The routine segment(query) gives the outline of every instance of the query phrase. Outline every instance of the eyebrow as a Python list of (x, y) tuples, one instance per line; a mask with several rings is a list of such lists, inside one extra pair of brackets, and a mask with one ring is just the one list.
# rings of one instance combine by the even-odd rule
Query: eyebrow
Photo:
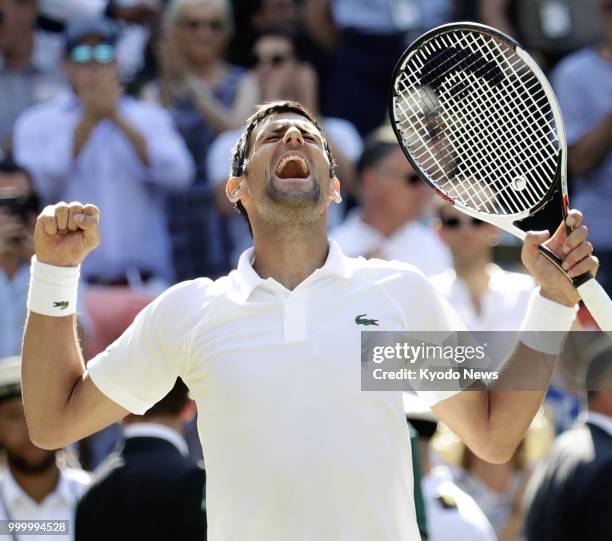
[[(265, 129), (259, 133), (256, 139), (258, 139), (262, 136), (267, 135), (277, 134), (284, 131), (288, 128), (288, 123), (281, 121), (275, 121), (269, 129)], [(316, 135), (320, 140), (324, 139), (317, 128), (306, 120), (305, 122), (300, 122), (296, 124), (291, 124), (295, 127), (302, 133), (307, 133), (312, 135)]]

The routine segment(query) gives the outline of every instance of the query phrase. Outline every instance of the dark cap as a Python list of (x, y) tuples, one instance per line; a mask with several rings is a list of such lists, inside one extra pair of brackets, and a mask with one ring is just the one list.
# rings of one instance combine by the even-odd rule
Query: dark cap
[(109, 19), (97, 17), (97, 18), (88, 17), (86, 18), (76, 18), (72, 19), (67, 23), (64, 34), (65, 38), (65, 53), (68, 54), (75, 46), (80, 44), (84, 38), (91, 37), (99, 37), (106, 43), (111, 44), (115, 44), (117, 37), (117, 28), (115, 23)]

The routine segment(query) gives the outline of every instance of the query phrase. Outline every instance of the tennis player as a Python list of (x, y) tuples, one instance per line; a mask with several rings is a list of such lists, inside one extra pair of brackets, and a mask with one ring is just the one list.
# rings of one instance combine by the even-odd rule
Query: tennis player
[[(250, 222), (255, 247), (242, 255), (236, 270), (214, 282), (205, 277), (175, 285), (141, 312), (123, 336), (85, 366), (76, 336), (74, 311), (79, 265), (100, 241), (96, 206), (75, 202), (48, 206), (38, 218), (23, 356), (23, 393), (33, 443), (47, 449), (62, 447), (132, 413), (141, 414), (167, 393), (179, 375), (188, 385), (199, 407), (199, 426), (207, 472), (207, 506), (210, 541), (417, 541), (409, 441), (400, 392), (361, 392), (360, 387), (360, 330), (446, 330), (463, 328), (452, 309), (417, 270), (404, 263), (347, 258), (327, 236), (326, 217), (329, 204), (340, 200), (340, 187), (325, 137), (314, 118), (297, 103), (275, 102), (261, 107), (250, 119), (236, 148), (226, 193)], [(448, 424), (476, 454), (494, 463), (510, 458), (544, 397), (545, 385), (540, 391), (429, 391), (421, 394), (442, 421)], [(550, 237), (547, 232), (529, 233), (522, 250), (523, 261), (540, 285), (523, 323), (523, 330), (569, 330), (579, 297), (569, 281), (536, 250), (543, 241), (566, 261), (571, 275), (597, 268), (580, 212), (572, 211), (567, 221), (575, 230), (567, 237), (563, 226)], [(512, 364), (537, 378), (549, 379), (556, 352), (539, 352), (536, 345), (519, 343)], [(109, 217), (130, 228), (130, 215)]]

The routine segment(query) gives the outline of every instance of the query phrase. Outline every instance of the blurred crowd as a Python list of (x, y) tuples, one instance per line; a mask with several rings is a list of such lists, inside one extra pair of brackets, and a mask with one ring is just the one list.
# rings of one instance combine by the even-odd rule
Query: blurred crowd
[[(228, 273), (251, 242), (249, 227), (225, 196), (232, 152), (243, 124), (258, 103), (275, 100), (298, 100), (317, 116), (327, 134), (342, 183), (343, 203), (329, 207), (329, 233), (348, 255), (403, 260), (421, 269), (453, 305), (470, 330), (517, 330), (535, 283), (521, 271), (517, 245), (494, 227), (461, 214), (435, 199), (405, 158), (387, 122), (388, 85), (395, 63), (408, 44), (425, 31), (448, 21), (469, 20), (489, 24), (518, 39), (550, 77), (561, 106), (567, 131), (570, 199), (584, 214), (601, 267), (597, 278), (612, 295), (612, 239), (609, 210), (612, 199), (612, 0), (0, 0), (0, 359), (0, 443), (6, 454), (0, 485), (0, 515), (10, 519), (67, 519), (75, 539), (203, 539), (205, 530), (205, 472), (194, 420), (195, 408), (182, 381), (143, 417), (133, 416), (58, 453), (39, 450), (28, 439), (20, 398), (18, 357), (25, 318), (35, 217), (44, 205), (61, 201), (95, 203), (101, 210), (102, 244), (84, 261), (80, 292), (79, 331), (86, 359), (103, 350), (122, 333), (140, 309), (171, 284), (203, 275), (214, 279)], [(405, 395), (406, 415), (413, 428), (416, 500), (423, 540), (600, 540), (612, 538), (612, 351), (589, 343), (588, 400), (556, 377), (543, 407), (514, 458), (508, 464), (490, 465), (472, 454), (411, 395)], [(582, 328), (595, 328), (587, 313), (580, 312)], [(557, 221), (557, 208), (547, 213)]]

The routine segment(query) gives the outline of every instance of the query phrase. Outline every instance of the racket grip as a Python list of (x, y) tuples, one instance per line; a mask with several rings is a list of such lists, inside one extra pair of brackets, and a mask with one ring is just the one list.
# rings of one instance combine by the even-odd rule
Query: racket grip
[(603, 288), (594, 278), (588, 280), (576, 288), (581, 297), (585, 305), (602, 331), (612, 331), (612, 301)]

